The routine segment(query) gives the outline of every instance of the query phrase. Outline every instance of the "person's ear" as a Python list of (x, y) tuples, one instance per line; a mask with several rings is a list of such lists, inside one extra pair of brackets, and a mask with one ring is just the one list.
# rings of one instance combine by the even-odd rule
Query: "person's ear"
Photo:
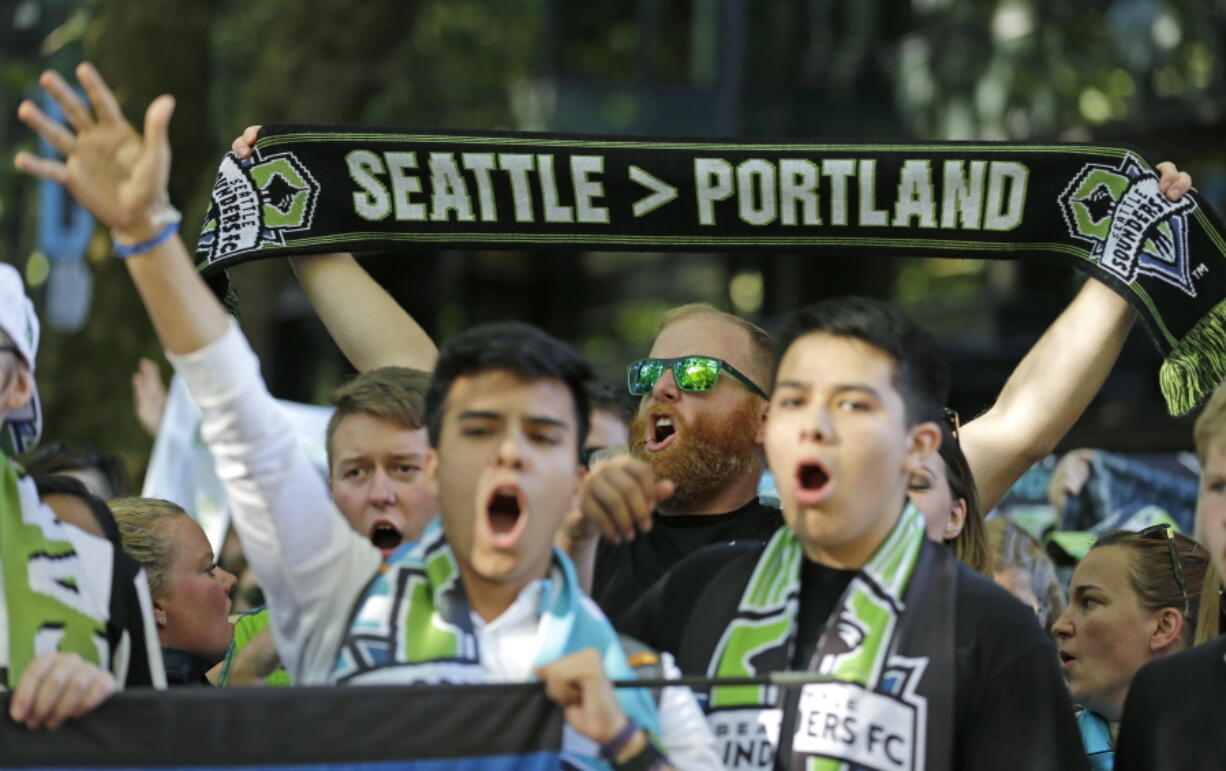
[(6, 412), (15, 410), (24, 406), (31, 400), (34, 391), (32, 375), (24, 363), (17, 363), (15, 371), (14, 384), (4, 396), (3, 408)]
[(1178, 609), (1167, 607), (1158, 611), (1155, 617), (1154, 629), (1150, 638), (1150, 652), (1160, 655), (1180, 649), (1178, 644), (1182, 641), (1185, 623), (1184, 617)]
[(927, 421), (913, 426), (908, 430), (907, 447), (907, 453), (904, 462), (903, 471), (907, 473), (915, 473), (921, 470), (930, 460), (934, 454), (938, 452), (941, 440), (941, 432), (939, 427), (935, 422)]
[(440, 496), (438, 479), (439, 469), (438, 454), (436, 448), (431, 447), (426, 453), (423, 460), (423, 473), (425, 477), (428, 488), (437, 501)]
[(167, 617), (165, 612), (161, 605), (155, 602), (153, 609), (153, 615), (156, 626), (160, 629), (165, 627), (167, 623)]
[(769, 412), (769, 400), (763, 400), (760, 407), (759, 418), (754, 440), (755, 445), (764, 447), (766, 435), (766, 425)]
[(950, 516), (945, 526), (943, 533), (943, 540), (950, 541), (958, 537), (966, 523), (967, 511), (967, 503), (965, 499), (959, 498), (953, 504)]

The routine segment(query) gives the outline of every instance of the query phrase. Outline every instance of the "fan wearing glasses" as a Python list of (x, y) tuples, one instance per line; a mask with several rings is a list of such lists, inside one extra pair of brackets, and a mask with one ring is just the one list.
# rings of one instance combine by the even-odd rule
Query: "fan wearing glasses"
[(596, 465), (584, 490), (581, 512), (587, 526), (582, 535), (593, 536), (595, 523), (602, 538), (574, 537), (566, 546), (580, 564), (596, 561), (591, 594), (611, 618), (630, 606), (654, 580), (683, 557), (709, 544), (739, 540), (765, 540), (783, 523), (777, 508), (759, 503), (756, 490), (765, 465), (762, 447), (773, 358), (773, 342), (763, 330), (743, 319), (702, 305), (685, 305), (665, 313), (649, 356), (628, 366), (628, 391), (641, 400), (630, 430), (629, 454)]
[(1092, 768), (1110, 770), (1123, 707), (1133, 677), (1145, 663), (1183, 650), (1193, 644), (1208, 556), (1206, 549), (1163, 523), (1138, 532), (1116, 531), (1103, 535), (1079, 564), (1070, 582), (1068, 606), (1052, 627), (1059, 643), (1059, 655), (1072, 700), (1084, 708), (1077, 720)]
[[(761, 449), (773, 350), (770, 339), (761, 329), (738, 317), (693, 304), (666, 313), (648, 358), (629, 367), (629, 390), (641, 398), (638, 416), (631, 430), (630, 455), (595, 465), (585, 484), (581, 509), (587, 527), (568, 526), (563, 535), (576, 536), (564, 545), (580, 565), (595, 561), (590, 593), (614, 619), (682, 557), (706, 545), (735, 540), (765, 540), (782, 521), (777, 510), (759, 504), (755, 493), (763, 466)], [(961, 428), (958, 439), (978, 492), (981, 511), (988, 511), (1032, 464), (1052, 452), (1098, 391), (1129, 333), (1136, 316), (1126, 301), (1099, 282), (1090, 280), (1019, 364), (990, 409)], [(913, 480), (913, 500), (925, 512), (930, 538), (955, 542), (974, 512), (956, 510), (958, 494), (951, 488), (944, 459), (928, 470), (928, 479)], [(1175, 201), (1191, 188), (1191, 179), (1171, 163), (1158, 164), (1159, 189)]]

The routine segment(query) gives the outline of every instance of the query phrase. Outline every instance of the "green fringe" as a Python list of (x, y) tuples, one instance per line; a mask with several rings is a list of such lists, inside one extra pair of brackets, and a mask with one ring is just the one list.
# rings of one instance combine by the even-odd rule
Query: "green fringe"
[(1226, 376), (1226, 301), (1222, 301), (1210, 310), (1178, 343), (1166, 357), (1159, 374), (1160, 387), (1171, 415), (1178, 416), (1187, 414), (1198, 406), (1213, 392)]

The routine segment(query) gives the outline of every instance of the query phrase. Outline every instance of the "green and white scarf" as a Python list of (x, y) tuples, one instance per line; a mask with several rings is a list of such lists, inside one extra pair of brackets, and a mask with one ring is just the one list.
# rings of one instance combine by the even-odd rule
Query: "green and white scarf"
[(5, 619), (0, 617), (0, 635), (7, 629), (7, 642), (0, 651), (0, 686), (14, 690), (28, 664), (40, 654), (51, 651), (71, 652), (108, 670), (112, 666), (107, 630), (110, 601), (100, 587), (110, 587), (112, 577), (110, 542), (99, 541), (98, 553), (80, 554), (68, 530), (40, 500), (33, 481), (23, 475), (9, 459), (0, 457), (0, 573)]
[(196, 251), (201, 269), (219, 291), (226, 285), (225, 269), (254, 258), (334, 251), (474, 248), (478, 249), (801, 252), (822, 258), (872, 255), (1057, 261), (1107, 283), (1136, 309), (1165, 359), (1159, 379), (1171, 414), (1186, 414), (1216, 387), (1226, 372), (1226, 228), (1195, 191), (1174, 202), (1165, 199), (1151, 165), (1131, 147), (1067, 144), (929, 143), (822, 144), (801, 140), (683, 139), (281, 125), (263, 127), (252, 159), (223, 158)]
[[(954, 565), (948, 550), (927, 541), (921, 513), (908, 503), (889, 535), (851, 581), (822, 632), (809, 671), (830, 676), (834, 681), (804, 685), (798, 694), (772, 686), (721, 686), (712, 688), (707, 706), (714, 734), (730, 723), (771, 725), (779, 757), (792, 757), (788, 768), (821, 771), (850, 768), (941, 769), (948, 767), (952, 744), (953, 609)], [(742, 596), (737, 612), (716, 648), (708, 673), (713, 678), (752, 676), (789, 669), (795, 650), (803, 552), (799, 538), (785, 526), (768, 542)]]
[[(478, 637), (474, 632), (471, 611), (454, 554), (437, 519), (427, 529), (420, 542), (402, 547), (387, 559), (357, 602), (331, 678), (338, 684), (421, 683), (477, 684), (489, 682), (489, 674), (482, 665)], [(538, 649), (534, 653), (534, 668), (585, 648), (595, 648), (601, 654), (606, 675), (613, 681), (635, 679), (614, 629), (594, 602), (582, 592), (569, 557), (555, 547), (552, 571), (543, 581), (539, 603)], [(617, 689), (616, 696), (626, 714), (655, 738), (661, 736), (659, 719), (652, 696), (647, 689)], [(582, 767), (603, 767), (590, 758), (572, 761)]]

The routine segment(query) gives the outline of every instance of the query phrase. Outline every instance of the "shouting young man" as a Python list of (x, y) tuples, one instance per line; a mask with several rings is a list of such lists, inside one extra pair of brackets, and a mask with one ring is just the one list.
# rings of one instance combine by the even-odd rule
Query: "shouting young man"
[(1052, 647), (1028, 609), (926, 536), (923, 518), (907, 497), (911, 475), (937, 452), (948, 376), (931, 338), (893, 306), (870, 300), (852, 298), (820, 302), (795, 314), (785, 328), (765, 433), (766, 453), (777, 482), (786, 523), (765, 544), (712, 546), (684, 560), (627, 614), (623, 630), (676, 655), (684, 672), (719, 677), (751, 677), (784, 670), (805, 670), (830, 679), (788, 692), (765, 686), (714, 687), (706, 697), (708, 716), (728, 767), (801, 768), (814, 757), (856, 768), (942, 769), (1083, 767), (1084, 758)]
[(550, 696), (567, 707), (567, 724), (590, 741), (575, 751), (594, 756), (593, 740), (615, 763), (634, 759), (646, 768), (663, 759), (648, 735), (659, 735), (677, 767), (710, 768), (711, 740), (688, 689), (664, 688), (660, 709), (641, 688), (614, 692), (609, 680), (633, 676), (616, 634), (599, 609), (584, 596), (569, 559), (552, 545), (556, 529), (575, 501), (581, 476), (579, 454), (588, 426), (588, 366), (573, 349), (526, 325), (486, 326), (457, 337), (443, 348), (425, 400), (430, 444), (422, 468), (440, 505), (441, 524), (385, 564), (373, 544), (334, 514), (327, 492), (260, 377), (258, 360), (190, 263), (165, 192), (171, 150), (166, 136), (174, 99), (162, 95), (148, 107), (143, 138), (125, 121), (112, 94), (94, 67), (84, 63), (76, 71), (92, 105), (86, 106), (57, 74), (47, 72), (40, 82), (60, 104), (74, 132), (49, 120), (30, 101), (22, 104), (20, 116), (66, 155), (65, 163), (18, 156), (19, 169), (61, 182), (110, 229), (162, 343), (203, 413), (202, 434), (215, 456), (242, 544), (267, 596), (278, 649), (296, 684), (380, 681), (450, 683), (542, 679)]

